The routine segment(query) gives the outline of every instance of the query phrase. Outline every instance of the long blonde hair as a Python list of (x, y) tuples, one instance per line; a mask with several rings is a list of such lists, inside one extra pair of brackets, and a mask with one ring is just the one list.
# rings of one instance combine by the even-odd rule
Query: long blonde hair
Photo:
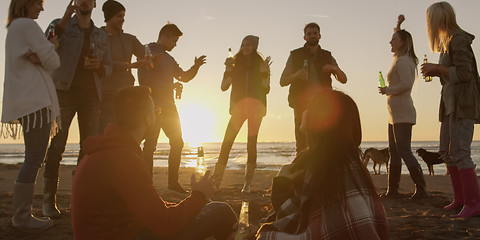
[(28, 5), (35, 1), (39, 1), (37, 0), (11, 0), (11, 2), (9, 8), (6, 27), (8, 28), (12, 21), (18, 18), (28, 17), (27, 16), (27, 9)]
[(427, 29), (428, 33), (430, 48), (433, 52), (447, 51), (451, 39), (454, 34), (459, 31), (463, 31), (458, 25), (456, 21), (456, 15), (454, 10), (452, 6), (447, 2), (438, 2), (433, 4), (427, 9), (426, 14)]

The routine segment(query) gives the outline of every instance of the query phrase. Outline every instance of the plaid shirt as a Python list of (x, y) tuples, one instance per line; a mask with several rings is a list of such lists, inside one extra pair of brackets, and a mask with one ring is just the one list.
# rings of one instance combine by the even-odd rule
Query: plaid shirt
[[(366, 171), (353, 164), (350, 164), (351, 172), (346, 169), (345, 176), (345, 184), (346, 194), (344, 198), (333, 198), (326, 204), (319, 207), (317, 203), (310, 200), (308, 204), (306, 200), (313, 196), (313, 185), (310, 180), (312, 177), (310, 170), (305, 173), (302, 189), (296, 189), (301, 191), (301, 197), (291, 197), (283, 203), (276, 213), (276, 220), (271, 223), (264, 224), (259, 231), (257, 235), (257, 239), (266, 240), (280, 240), (284, 239), (293, 240), (297, 239), (301, 240), (318, 239), (337, 239), (341, 240), (348, 239), (388, 239), (388, 226), (384, 208), (379, 197), (367, 187), (366, 182), (369, 179), (364, 179), (361, 171)], [(303, 217), (301, 213), (307, 213), (308, 216)], [(279, 188), (272, 187), (272, 192)], [(290, 188), (294, 184), (290, 181)], [(275, 179), (273, 184), (280, 179)]]

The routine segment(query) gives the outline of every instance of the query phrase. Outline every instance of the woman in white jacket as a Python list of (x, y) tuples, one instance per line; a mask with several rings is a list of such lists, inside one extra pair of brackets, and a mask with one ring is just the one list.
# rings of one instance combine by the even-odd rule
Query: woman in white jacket
[(379, 92), (388, 96), (387, 102), (389, 115), (388, 134), (389, 141), (390, 163), (388, 171), (388, 190), (382, 197), (391, 197), (396, 198), (401, 196), (398, 191), (402, 165), (402, 158), (407, 167), (411, 177), (415, 185), (415, 192), (409, 199), (420, 199), (428, 197), (422, 169), (411, 150), (411, 144), (412, 128), (416, 121), (416, 111), (411, 96), (411, 92), (416, 76), (416, 68), (418, 64), (418, 59), (415, 54), (414, 50), (413, 39), (410, 33), (400, 28), (400, 25), (404, 18), (401, 14), (390, 43), (391, 50), (394, 54), (394, 61), (390, 70), (387, 76), (389, 87), (379, 88)]
[(3, 137), (19, 138), (23, 132), (25, 148), (25, 159), (17, 177), (14, 189), (12, 223), (14, 227), (33, 229), (45, 229), (53, 225), (53, 221), (48, 218), (37, 218), (31, 215), (32, 202), (34, 194), (34, 188), (38, 170), (43, 163), (50, 136), (55, 132), (60, 113), (55, 87), (49, 73), (60, 66), (60, 61), (55, 49), (57, 42), (54, 36), (49, 42), (35, 20), (43, 9), (43, 0), (11, 0), (7, 22), (7, 33), (5, 47), (5, 70), (1, 133)]

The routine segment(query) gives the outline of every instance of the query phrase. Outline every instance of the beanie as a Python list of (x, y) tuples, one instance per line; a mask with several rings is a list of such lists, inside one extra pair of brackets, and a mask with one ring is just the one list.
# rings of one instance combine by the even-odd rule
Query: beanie
[(124, 6), (120, 3), (116, 1), (112, 0), (108, 0), (103, 4), (102, 9), (102, 10), (104, 13), (105, 22), (106, 22), (119, 12), (124, 11), (126, 10)]

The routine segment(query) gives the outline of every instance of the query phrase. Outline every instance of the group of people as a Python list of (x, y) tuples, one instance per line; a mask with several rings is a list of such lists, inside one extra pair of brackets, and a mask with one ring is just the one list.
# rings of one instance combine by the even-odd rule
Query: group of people
[[(206, 60), (205, 56), (196, 57), (191, 68), (185, 72), (169, 53), (183, 34), (176, 25), (170, 23), (161, 28), (157, 41), (143, 46), (135, 36), (122, 32), (126, 8), (117, 1), (107, 0), (102, 8), (107, 26), (97, 29), (90, 17), (96, 5), (96, 0), (71, 0), (62, 18), (53, 21), (46, 36), (35, 21), (43, 9), (43, 0), (11, 0), (7, 22), (4, 94), (2, 114), (2, 134), (17, 137), (23, 133), (25, 145), (25, 158), (14, 186), (12, 225), (24, 229), (45, 229), (52, 226), (61, 213), (56, 204), (60, 164), (73, 117), (77, 114), (81, 146), (72, 186), (71, 209), (74, 235), (76, 239), (202, 239), (212, 236), (216, 239), (232, 239), (237, 225), (236, 215), (228, 204), (210, 200), (220, 185), (233, 143), (243, 123), (248, 120), (247, 159), (243, 192), (249, 192), (256, 164), (256, 150), (258, 131), (266, 111), (266, 96), (270, 90), (270, 57), (264, 58), (258, 52), (259, 38), (250, 34), (243, 39), (238, 53), (226, 59), (221, 89), (225, 91), (231, 87), (230, 118), (214, 173), (208, 172), (198, 181), (192, 176), (190, 193), (181, 203), (168, 203), (161, 198), (152, 183), (153, 159), (160, 130), (164, 130), (170, 142), (170, 153), (168, 159), (168, 188), (179, 193), (188, 193), (177, 180), (183, 143), (180, 121), (173, 94), (174, 78), (184, 83), (192, 80)], [(296, 147), (297, 155), (291, 164), (284, 166), (273, 180), (271, 199), (274, 211), (259, 228), (252, 227), (245, 239), (347, 239), (353, 237), (365, 239), (388, 239), (388, 226), (382, 202), (358, 153), (362, 135), (358, 108), (350, 96), (332, 89), (332, 74), (339, 83), (347, 83), (346, 74), (341, 70), (330, 52), (320, 48), (320, 27), (315, 23), (308, 23), (304, 29), (305, 46), (291, 52), (280, 80), (280, 86), (290, 86), (288, 101), (294, 112)], [(462, 209), (457, 218), (480, 215), (480, 195), (470, 151), (474, 125), (479, 119), (479, 79), (471, 44), (473, 37), (457, 26), (452, 6), (445, 2), (432, 4), (427, 11), (427, 23), (432, 50), (441, 53), (440, 64), (423, 64), (421, 70), (424, 75), (440, 77), (443, 88), (440, 114), (442, 123), (440, 150), (450, 171), (456, 199), (446, 209)], [(399, 25), (391, 40), (395, 61), (388, 76), (389, 86), (378, 90), (389, 97), (389, 142), (392, 161), (389, 170), (389, 186), (386, 196), (398, 196), (398, 183), (403, 158), (418, 189), (412, 198), (427, 197), (423, 173), (410, 149), (411, 130), (416, 118), (410, 93), (418, 61), (413, 50), (413, 37)], [(43, 217), (32, 216), (31, 210), (37, 173), (45, 160)], [(135, 86), (131, 68), (138, 68), (139, 86)], [(137, 56), (138, 62), (130, 62), (133, 55)]]
[[(480, 192), (474, 163), (471, 157), (471, 145), (473, 137), (475, 123), (480, 123), (480, 79), (474, 54), (471, 46), (474, 36), (460, 28), (456, 21), (456, 16), (453, 8), (448, 2), (438, 2), (433, 4), (427, 9), (426, 16), (428, 34), (431, 51), (440, 53), (439, 64), (423, 63), (420, 70), (424, 77), (429, 80), (433, 77), (438, 77), (442, 86), (439, 116), (441, 124), (439, 153), (446, 164), (451, 180), (454, 192), (454, 199), (451, 204), (444, 207), (445, 210), (460, 211), (454, 217), (468, 217), (480, 215)], [(415, 186), (415, 192), (409, 199), (423, 199), (428, 197), (425, 181), (421, 167), (411, 151), (411, 143), (412, 127), (416, 122), (416, 113), (411, 96), (411, 90), (416, 77), (417, 66), (419, 62), (414, 50), (413, 39), (409, 32), (399, 27), (404, 20), (404, 16), (400, 15), (390, 43), (391, 50), (394, 54), (394, 61), (387, 77), (389, 86), (379, 88), (380, 93), (386, 95), (389, 115), (388, 134), (390, 158), (390, 165), (388, 171), (388, 190), (382, 197), (397, 198), (401, 196), (398, 191), (403, 158)]]

